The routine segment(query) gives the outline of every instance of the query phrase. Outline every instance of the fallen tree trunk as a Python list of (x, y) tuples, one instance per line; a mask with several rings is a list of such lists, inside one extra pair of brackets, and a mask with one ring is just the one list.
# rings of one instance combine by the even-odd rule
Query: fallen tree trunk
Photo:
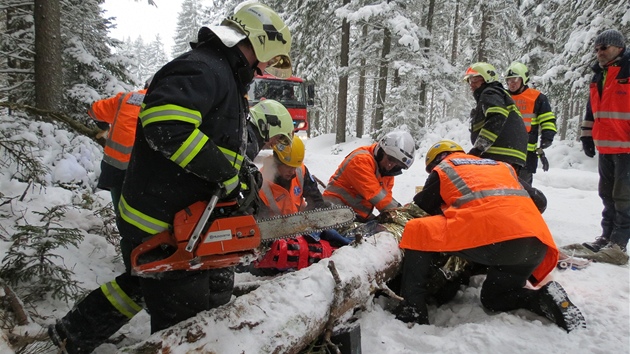
[[(384, 232), (364, 239), (360, 245), (341, 247), (330, 257), (299, 271), (290, 273), (268, 281), (253, 291), (236, 299), (227, 305), (205, 312), (166, 330), (156, 333), (143, 342), (122, 350), (133, 353), (253, 353), (297, 353), (313, 341), (335, 320), (357, 307), (364, 307), (372, 298), (372, 294), (398, 272), (402, 258), (396, 237), (390, 233)], [(338, 276), (336, 281), (333, 272)]]

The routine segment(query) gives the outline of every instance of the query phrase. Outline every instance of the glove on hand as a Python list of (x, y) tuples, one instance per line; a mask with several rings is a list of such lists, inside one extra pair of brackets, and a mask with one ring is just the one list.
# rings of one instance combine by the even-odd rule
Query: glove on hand
[(542, 163), (542, 168), (544, 172), (547, 172), (549, 169), (549, 162), (545, 155), (543, 154), (539, 156)]
[(582, 137), (581, 139), (585, 155), (592, 158), (596, 154), (594, 142), (592, 137)]
[(553, 140), (541, 138), (540, 145), (541, 148), (544, 149), (545, 149), (552, 145)]
[(256, 192), (262, 188), (263, 182), (263, 178), (262, 174), (255, 165), (251, 164), (252, 165), (244, 165), (241, 169), (239, 176), (240, 179), (245, 182), (247, 186), (246, 189), (254, 188)]
[(483, 152), (479, 149), (475, 147), (473, 147), (468, 153), (469, 155), (473, 155), (479, 157), (480, 157)]

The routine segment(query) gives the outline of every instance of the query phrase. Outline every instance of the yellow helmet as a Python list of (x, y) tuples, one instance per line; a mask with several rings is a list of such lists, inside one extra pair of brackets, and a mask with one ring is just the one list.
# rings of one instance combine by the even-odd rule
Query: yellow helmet
[(286, 108), (279, 102), (271, 99), (262, 100), (262, 101), (250, 108), (250, 119), (258, 129), (259, 133), (263, 137), (265, 142), (267, 142), (276, 135), (281, 135), (282, 141), (286, 142), (286, 145), (290, 145), (292, 140), (294, 127), (292, 117)]
[(255, 55), (259, 62), (268, 63), (266, 72), (279, 78), (289, 78), (292, 74), (291, 59), (290, 61), (289, 53), (291, 46), (291, 35), (289, 29), (277, 13), (267, 6), (260, 3), (250, 3), (243, 6), (231, 16), (227, 17), (221, 24), (235, 28), (242, 33), (247, 36), (254, 50)]
[(460, 145), (453, 141), (447, 139), (443, 139), (436, 143), (431, 146), (428, 151), (425, 160), (426, 170), (429, 174), (433, 169), (444, 157), (438, 159), (439, 155), (445, 152), (455, 152), (459, 151), (464, 152), (464, 149)]
[(486, 83), (490, 83), (497, 80), (497, 74), (496, 70), (494, 66), (488, 63), (484, 62), (478, 62), (471, 65), (467, 70), (464, 76), (464, 81), (468, 81), (470, 77), (477, 76), (482, 76)]
[(301, 138), (297, 137), (293, 138), (291, 146), (289, 147), (279, 144), (272, 147), (277, 156), (280, 161), (284, 164), (288, 166), (297, 168), (301, 166), (303, 162), (305, 154), (305, 147), (304, 143)]
[(529, 81), (529, 72), (527, 66), (522, 63), (518, 62), (513, 62), (506, 71), (505, 76), (506, 80), (507, 78), (520, 77), (522, 80), (523, 85), (527, 85)]

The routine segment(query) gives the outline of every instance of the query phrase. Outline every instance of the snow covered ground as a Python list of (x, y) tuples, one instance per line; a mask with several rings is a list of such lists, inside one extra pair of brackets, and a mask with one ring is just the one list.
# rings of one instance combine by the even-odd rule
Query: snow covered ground
[[(380, 300), (361, 313), (360, 319), (363, 354), (398, 353), (630, 353), (630, 276), (628, 267), (596, 263), (583, 270), (556, 270), (549, 276), (563, 285), (572, 300), (583, 312), (589, 328), (568, 333), (543, 318), (523, 310), (510, 313), (488, 313), (480, 306), (479, 295), (484, 276), (473, 277), (470, 286), (462, 289), (451, 303), (436, 308), (429, 307), (431, 325), (408, 327), (383, 308)], [(549, 203), (544, 216), (558, 245), (589, 241), (600, 233), (601, 202), (597, 194), (597, 159), (586, 158), (578, 141), (556, 141), (546, 152), (552, 168), (547, 172), (539, 171), (534, 178), (534, 185), (545, 193)], [(59, 253), (85, 289), (91, 289), (121, 273), (123, 267), (112, 246), (96, 234), (87, 234), (79, 248), (61, 249)], [(63, 163), (51, 163), (53, 179), (93, 180), (100, 158), (97, 147), (80, 140), (68, 145), (63, 134), (51, 132), (47, 142), (50, 156), (64, 156)], [(422, 185), (427, 176), (424, 170), (424, 155), (431, 144), (443, 138), (459, 141), (465, 149), (470, 147), (466, 124), (450, 121), (430, 133), (420, 142), (415, 164), (395, 180), (394, 197), (402, 203), (411, 202), (416, 186)], [(35, 223), (38, 217), (32, 211), (41, 211), (53, 205), (70, 203), (80, 197), (76, 193), (56, 187), (28, 189), (24, 202), (15, 201), (0, 207), (0, 227), (10, 233), (15, 218), (6, 215), (24, 215), (25, 221)], [(372, 143), (369, 139), (350, 138), (346, 143), (334, 145), (334, 133), (306, 140), (306, 164), (310, 171), (320, 179), (326, 181), (346, 155), (356, 147)], [(128, 345), (149, 337), (148, 315), (142, 312), (120, 331), (128, 337), (122, 344)], [(64, 315), (71, 305), (49, 299), (37, 304), (37, 322), (50, 323)], [(64, 227), (77, 227), (87, 230), (96, 228), (101, 221), (91, 213), (69, 210)], [(0, 192), (7, 196), (21, 195), (26, 190), (26, 184), (10, 180), (6, 173), (0, 176)], [(95, 353), (117, 353), (115, 345), (103, 345)], [(109, 193), (101, 191), (97, 193), (103, 205), (109, 201)], [(0, 254), (5, 253), (10, 243), (0, 240)], [(31, 326), (21, 330), (31, 332), (38, 329)], [(11, 351), (0, 343), (0, 352)], [(34, 129), (45, 129), (46, 125), (34, 125)], [(323, 290), (314, 286), (310, 289), (313, 293)], [(299, 294), (310, 290), (301, 288)], [(305, 299), (302, 306), (310, 306)], [(275, 306), (281, 313), (282, 307)]]

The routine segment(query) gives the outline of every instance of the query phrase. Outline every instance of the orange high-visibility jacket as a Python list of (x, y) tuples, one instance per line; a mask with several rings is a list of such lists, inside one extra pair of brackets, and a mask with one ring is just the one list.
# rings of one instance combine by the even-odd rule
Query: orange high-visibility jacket
[(537, 115), (534, 111), (535, 106), (535, 102), (539, 95), (540, 95), (540, 91), (530, 88), (528, 88), (519, 94), (512, 94), (511, 96), (522, 115), (525, 126), (528, 133), (532, 130), (532, 125), (537, 125), (536, 117)]
[(628, 77), (620, 78), (621, 66), (609, 66), (604, 80), (601, 95), (597, 87), (597, 83), (590, 83), (590, 105), (594, 119), (594, 123), (592, 126), (592, 135), (598, 151), (602, 154), (611, 154), (630, 153), (630, 86)]
[(304, 198), (303, 197), (305, 168), (303, 164), (296, 169), (296, 175), (291, 182), (290, 191), (274, 182), (274, 178), (275, 162), (273, 156), (269, 156), (263, 160), (263, 168), (260, 170), (263, 175), (263, 185), (259, 192), (260, 199), (272, 210), (275, 215), (284, 215), (301, 211), (305, 208)]
[(103, 161), (121, 170), (126, 170), (129, 162), (135, 138), (135, 134), (138, 116), (146, 91), (145, 89), (134, 92), (120, 93), (113, 97), (94, 102), (88, 111), (88, 115), (97, 122), (104, 122), (110, 124), (110, 127), (104, 151)]
[(393, 198), (392, 191), (394, 184), (394, 176), (381, 176), (374, 154), (377, 143), (368, 146), (360, 147), (351, 152), (344, 160), (330, 179), (323, 195), (325, 199), (337, 199), (341, 201), (346, 205), (351, 207), (359, 217), (366, 219), (370, 216), (375, 206), (380, 211), (400, 206)]
[(440, 178), (440, 194), (445, 203), (442, 215), (413, 219), (406, 224), (400, 244), (401, 248), (424, 251), (441, 252), (458, 251), (519, 238), (536, 237), (548, 247), (547, 254), (533, 274), (538, 283), (555, 268), (558, 258), (558, 251), (547, 225), (527, 192), (520, 184), (512, 167), (505, 163), (487, 159), (483, 159), (462, 153), (453, 153), (445, 158), (435, 169)]

